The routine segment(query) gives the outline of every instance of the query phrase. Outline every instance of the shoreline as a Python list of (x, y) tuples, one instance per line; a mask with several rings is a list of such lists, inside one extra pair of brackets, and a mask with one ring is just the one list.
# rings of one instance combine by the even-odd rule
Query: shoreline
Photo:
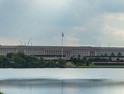
[(106, 67), (108, 66), (104, 67), (100, 66), (102, 67), (77, 67), (75, 68), (124, 68), (124, 67), (119, 67), (115, 66), (115, 67), (114, 66), (110, 67), (111, 66)]
[(0, 68), (1, 69), (64, 69), (68, 68), (66, 69), (71, 68), (78, 68), (76, 69), (81, 68), (124, 68), (124, 67), (109, 67), (111, 66), (105, 67), (100, 66), (102, 67), (89, 67), (85, 66), (87, 67), (82, 66), (80, 67), (71, 67), (59, 68), (58, 67), (54, 68)]

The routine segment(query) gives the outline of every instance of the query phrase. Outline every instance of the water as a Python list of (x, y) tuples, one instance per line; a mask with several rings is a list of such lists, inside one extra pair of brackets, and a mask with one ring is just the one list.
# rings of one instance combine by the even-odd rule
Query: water
[(83, 68), (73, 68), (65, 68), (61, 69), (57, 68), (52, 69), (46, 68), (42, 68), (44, 69), (0, 69), (0, 91), (4, 92), (4, 94), (124, 94), (124, 69), (122, 68)]

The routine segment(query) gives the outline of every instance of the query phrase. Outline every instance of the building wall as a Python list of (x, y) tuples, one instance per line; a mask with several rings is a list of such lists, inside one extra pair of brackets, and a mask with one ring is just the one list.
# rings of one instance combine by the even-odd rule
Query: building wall
[[(17, 52), (23, 52), (27, 55), (35, 55), (50, 56), (61, 56), (62, 54), (62, 47), (60, 46), (0, 46), (0, 55), (6, 55), (7, 53), (14, 52), (14, 53)], [(106, 52), (107, 55), (111, 55), (112, 51), (116, 56), (120, 51), (121, 53), (124, 57), (124, 48), (117, 48), (101, 47), (91, 47), (87, 46), (89, 47), (81, 46), (77, 47), (71, 46), (64, 46), (63, 49), (63, 53), (64, 57), (68, 57), (69, 58), (73, 56), (74, 57), (78, 57), (80, 54), (80, 57), (89, 56), (96, 56), (105, 55)]]

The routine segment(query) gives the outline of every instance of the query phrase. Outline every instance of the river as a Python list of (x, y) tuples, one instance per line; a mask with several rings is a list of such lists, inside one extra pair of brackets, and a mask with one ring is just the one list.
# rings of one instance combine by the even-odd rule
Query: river
[(124, 69), (122, 68), (45, 68), (41, 69), (0, 69), (0, 91), (4, 92), (4, 94), (124, 94)]

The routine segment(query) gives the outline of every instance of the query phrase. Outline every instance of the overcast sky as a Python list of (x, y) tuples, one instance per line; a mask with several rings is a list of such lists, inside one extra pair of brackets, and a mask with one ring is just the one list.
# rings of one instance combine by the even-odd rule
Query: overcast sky
[(32, 44), (35, 45), (45, 46), (52, 45), (57, 45), (57, 46), (61, 45), (61, 34), (63, 31), (64, 35), (64, 45), (69, 46), (110, 46), (124, 46), (124, 0), (0, 0), (0, 44), (3, 45), (19, 45), (23, 44), (28, 43), (28, 41), (31, 37)]

